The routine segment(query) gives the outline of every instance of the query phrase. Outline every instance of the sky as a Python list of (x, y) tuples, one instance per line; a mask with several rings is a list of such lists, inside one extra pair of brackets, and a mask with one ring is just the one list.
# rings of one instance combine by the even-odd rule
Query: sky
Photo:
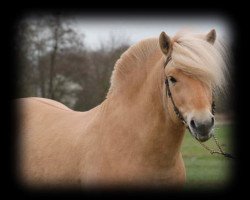
[(232, 37), (232, 28), (230, 22), (225, 17), (217, 15), (213, 15), (185, 16), (186, 15), (178, 16), (153, 16), (149, 17), (137, 16), (138, 17), (120, 16), (107, 17), (97, 16), (92, 17), (90, 16), (83, 16), (75, 18), (73, 22), (75, 30), (79, 33), (85, 35), (84, 40), (87, 47), (93, 49), (98, 49), (102, 43), (107, 43), (110, 39), (110, 34), (116, 38), (129, 43), (129, 44), (133, 44), (143, 39), (150, 37), (158, 37), (162, 31), (165, 31), (169, 36), (173, 36), (177, 31), (184, 29), (190, 29), (195, 31), (198, 33), (208, 33), (213, 27), (216, 31), (218, 36), (228, 39)]

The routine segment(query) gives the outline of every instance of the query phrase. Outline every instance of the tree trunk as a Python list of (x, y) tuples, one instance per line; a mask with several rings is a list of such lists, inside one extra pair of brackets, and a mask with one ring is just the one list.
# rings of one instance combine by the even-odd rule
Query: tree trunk
[(39, 57), (39, 67), (38, 65), (39, 69), (40, 79), (40, 85), (41, 95), (44, 99), (46, 97), (45, 88), (45, 80), (44, 69), (42, 65), (41, 67), (41, 62)]
[(55, 71), (55, 61), (57, 53), (58, 47), (58, 33), (59, 21), (59, 17), (57, 17), (56, 20), (54, 33), (53, 37), (54, 35), (54, 45), (51, 56), (50, 68), (49, 85), (49, 98), (54, 99), (54, 85), (53, 81), (54, 83)]

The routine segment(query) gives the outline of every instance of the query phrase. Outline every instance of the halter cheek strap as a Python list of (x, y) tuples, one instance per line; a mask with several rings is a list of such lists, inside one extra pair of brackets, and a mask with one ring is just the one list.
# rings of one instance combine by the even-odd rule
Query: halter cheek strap
[(182, 114), (179, 110), (178, 108), (174, 102), (170, 89), (168, 79), (168, 78), (167, 76), (165, 80), (166, 88), (166, 93), (168, 97), (169, 97), (171, 101), (175, 112), (178, 117), (184, 125), (188, 128), (189, 128), (187, 123), (184, 118)]
[(164, 64), (164, 70), (165, 68), (169, 62), (172, 58), (171, 56), (172, 55), (168, 56)]
[[(182, 114), (179, 110), (175, 103), (173, 99), (172, 94), (170, 90), (168, 79), (168, 78), (167, 76), (165, 80), (166, 90), (166, 94), (170, 99), (172, 103), (174, 110), (174, 111), (183, 124), (189, 129), (189, 127)], [(172, 55), (168, 56), (164, 64), (164, 69), (172, 58), (171, 56)]]
[[(182, 114), (176, 105), (173, 99), (172, 94), (170, 90), (169, 82), (168, 79), (168, 75), (165, 80), (166, 88), (166, 93), (167, 95), (170, 99), (173, 105), (174, 110), (176, 114), (178, 117), (187, 128), (189, 128), (186, 121), (185, 120)], [(215, 112), (215, 107), (214, 96), (213, 94), (213, 99), (211, 107), (211, 112), (214, 116)], [(164, 70), (165, 68), (171, 59), (172, 59), (171, 56), (168, 56), (164, 65)]]

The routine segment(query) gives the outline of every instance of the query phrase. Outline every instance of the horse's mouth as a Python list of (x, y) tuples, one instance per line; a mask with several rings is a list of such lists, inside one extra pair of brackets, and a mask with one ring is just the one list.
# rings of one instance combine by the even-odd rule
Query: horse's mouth
[(212, 134), (211, 134), (207, 136), (203, 136), (197, 135), (196, 139), (201, 142), (204, 142), (208, 140), (212, 137)]
[(200, 133), (194, 132), (190, 130), (191, 135), (197, 140), (200, 142), (204, 142), (208, 140), (212, 137), (213, 133), (213, 131), (211, 131), (207, 133)]

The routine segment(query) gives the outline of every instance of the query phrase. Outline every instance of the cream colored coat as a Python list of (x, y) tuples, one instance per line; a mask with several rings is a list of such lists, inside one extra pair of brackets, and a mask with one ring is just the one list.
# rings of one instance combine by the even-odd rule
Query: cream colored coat
[[(164, 82), (168, 66), (164, 72), (164, 64), (166, 57), (159, 45), (158, 39), (148, 39), (133, 46), (123, 54), (117, 62), (111, 78), (111, 87), (107, 96), (103, 103), (87, 112), (80, 112), (74, 111), (59, 103), (48, 99), (36, 98), (26, 98), (17, 100), (20, 110), (19, 116), (20, 120), (20, 152), (20, 180), (25, 184), (32, 186), (65, 186), (102, 187), (125, 186), (179, 186), (185, 183), (185, 169), (180, 149), (185, 129), (175, 114), (169, 99), (166, 95), (166, 88)], [(173, 47), (173, 62), (177, 54), (179, 44), (175, 43)], [(209, 104), (204, 106), (210, 106), (209, 101), (205, 101)]]

